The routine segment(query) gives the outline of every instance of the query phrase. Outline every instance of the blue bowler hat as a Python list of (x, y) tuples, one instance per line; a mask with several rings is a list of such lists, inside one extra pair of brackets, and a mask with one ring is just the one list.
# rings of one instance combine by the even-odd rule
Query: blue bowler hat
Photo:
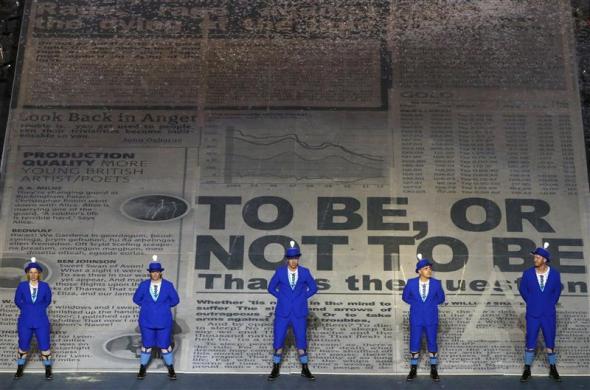
[(30, 269), (34, 268), (38, 270), (39, 272), (43, 272), (43, 270), (40, 264), (38, 264), (36, 259), (35, 257), (31, 257), (30, 261), (26, 266), (24, 269), (25, 273), (27, 273)]
[(424, 258), (423, 257), (421, 253), (417, 254), (417, 259), (419, 260), (416, 265), (416, 271), (414, 272), (418, 273), (419, 270), (427, 266), (431, 266), (432, 268), (432, 264), (428, 259)]
[(551, 255), (550, 252), (547, 251), (548, 246), (549, 248), (549, 243), (547, 242), (546, 241), (543, 245), (543, 247), (539, 247), (534, 250), (534, 251), (530, 253), (534, 255), (539, 255), (543, 257), (548, 261), (546, 262), (550, 262)]
[(148, 272), (160, 272), (164, 271), (164, 269), (158, 261), (158, 259), (157, 255), (153, 255), (152, 258), (152, 263), (151, 261), (148, 267)]
[(300, 249), (296, 246), (295, 245), (295, 241), (290, 241), (290, 246), (286, 251), (285, 256), (287, 259), (292, 258), (299, 258), (301, 255)]

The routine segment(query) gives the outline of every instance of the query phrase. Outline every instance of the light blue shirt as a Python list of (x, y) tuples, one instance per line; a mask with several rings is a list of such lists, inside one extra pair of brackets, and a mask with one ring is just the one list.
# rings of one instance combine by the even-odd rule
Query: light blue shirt
[(32, 302), (35, 303), (38, 296), (39, 291), (39, 287), (38, 283), (37, 286), (33, 286), (30, 282), (29, 284)]
[(541, 290), (542, 291), (544, 291), (545, 286), (546, 286), (550, 270), (550, 268), (549, 266), (546, 272), (541, 274), (537, 273), (536, 274), (538, 283)]
[(298, 268), (294, 271), (292, 271), (288, 268), (287, 267), (288, 273), (288, 277), (291, 288), (294, 289), (298, 279)]
[(422, 297), (423, 302), (427, 299), (429, 291), (429, 283), (430, 281), (429, 280), (425, 282), (419, 281), (420, 295), (421, 299)]
[(161, 279), (160, 281), (156, 283), (152, 281), (150, 285), (150, 293), (154, 301), (158, 301), (157, 300), (161, 292), (161, 284), (162, 286)]

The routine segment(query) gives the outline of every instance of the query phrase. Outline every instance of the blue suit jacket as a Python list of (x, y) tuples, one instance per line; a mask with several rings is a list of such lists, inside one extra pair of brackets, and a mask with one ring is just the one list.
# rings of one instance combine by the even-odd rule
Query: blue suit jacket
[(149, 279), (140, 283), (133, 297), (133, 302), (140, 306), (139, 321), (140, 327), (160, 329), (168, 328), (172, 326), (172, 314), (170, 309), (179, 303), (179, 297), (177, 292), (172, 283), (162, 278), (162, 282), (157, 300), (155, 302), (150, 293), (150, 285), (151, 281)]
[(318, 290), (316, 283), (309, 270), (303, 266), (298, 266), (298, 278), (294, 289), (291, 288), (288, 278), (288, 268), (286, 265), (278, 268), (270, 281), (268, 287), (268, 292), (277, 298), (277, 304), (275, 310), (275, 315), (282, 317), (288, 317), (292, 311), (296, 317), (304, 317), (308, 315), (308, 306), (307, 302), (309, 298), (315, 294)]
[(546, 282), (544, 290), (541, 291), (536, 275), (535, 267), (531, 267), (523, 272), (519, 287), (519, 292), (526, 304), (526, 314), (534, 317), (551, 316), (556, 316), (556, 305), (559, 299), (561, 292), (561, 283), (560, 274), (555, 268), (551, 267), (549, 273), (548, 279)]
[(419, 276), (408, 280), (404, 288), (402, 296), (402, 300), (410, 305), (410, 324), (413, 326), (425, 326), (438, 324), (438, 305), (442, 304), (445, 300), (445, 295), (440, 280), (434, 278), (430, 278), (428, 295), (425, 301), (422, 301), (421, 295), (419, 289)]
[(20, 315), (18, 321), (18, 327), (35, 328), (40, 328), (49, 326), (49, 320), (46, 311), (47, 307), (51, 304), (52, 298), (52, 294), (49, 285), (45, 282), (39, 280), (37, 296), (34, 304), (32, 301), (28, 281), (24, 281), (19, 283), (16, 290), (14, 301), (16, 305), (20, 310)]

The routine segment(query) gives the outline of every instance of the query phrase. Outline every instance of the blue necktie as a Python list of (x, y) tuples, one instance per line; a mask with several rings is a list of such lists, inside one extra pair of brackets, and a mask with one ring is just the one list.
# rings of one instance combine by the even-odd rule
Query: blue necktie
[(425, 301), (427, 297), (426, 294), (426, 284), (422, 284), (422, 298), (423, 302)]
[(154, 291), (153, 295), (155, 300), (159, 299), (158, 298), (158, 285), (154, 285), (153, 288), (154, 286)]
[(291, 288), (294, 289), (295, 287), (295, 273), (291, 273)]
[(541, 291), (544, 291), (545, 284), (544, 281), (544, 275), (539, 275), (540, 279), (540, 287)]
[(37, 295), (37, 288), (33, 288), (32, 292), (32, 296), (31, 296), (33, 303), (36, 301)]

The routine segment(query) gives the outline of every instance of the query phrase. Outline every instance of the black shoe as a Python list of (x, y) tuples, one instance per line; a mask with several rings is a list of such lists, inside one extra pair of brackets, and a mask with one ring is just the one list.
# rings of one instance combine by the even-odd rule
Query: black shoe
[(527, 382), (531, 376), (530, 365), (525, 365), (525, 367), (522, 375), (520, 379), (520, 382)]
[(168, 371), (168, 376), (171, 380), (175, 380), (177, 379), (175, 371), (173, 365), (169, 365), (168, 367), (167, 365)]
[(14, 378), (18, 379), (24, 375), (24, 365), (18, 365), (17, 368), (17, 370), (14, 376)]
[(549, 376), (553, 379), (558, 382), (561, 382), (561, 378), (556, 368), (556, 365), (550, 365), (550, 369)]
[(438, 374), (437, 367), (436, 365), (431, 365), (431, 367), (430, 376), (433, 381), (436, 382), (440, 381), (440, 378)]
[(411, 381), (415, 379), (417, 376), (417, 365), (411, 365), (411, 369), (406, 379), (407, 381)]
[(315, 380), (315, 376), (310, 372), (307, 364), (302, 364), (302, 368), (301, 375), (302, 376), (310, 380)]
[(145, 378), (146, 374), (146, 366), (142, 365), (140, 365), (140, 367), (139, 371), (137, 375), (137, 379), (142, 380)]
[(48, 380), (52, 380), (53, 378), (52, 371), (52, 367), (51, 365), (47, 365), (46, 367), (45, 365), (45, 378)]
[(270, 381), (272, 381), (276, 379), (280, 374), (280, 364), (274, 362), (272, 370), (270, 374), (267, 378)]

